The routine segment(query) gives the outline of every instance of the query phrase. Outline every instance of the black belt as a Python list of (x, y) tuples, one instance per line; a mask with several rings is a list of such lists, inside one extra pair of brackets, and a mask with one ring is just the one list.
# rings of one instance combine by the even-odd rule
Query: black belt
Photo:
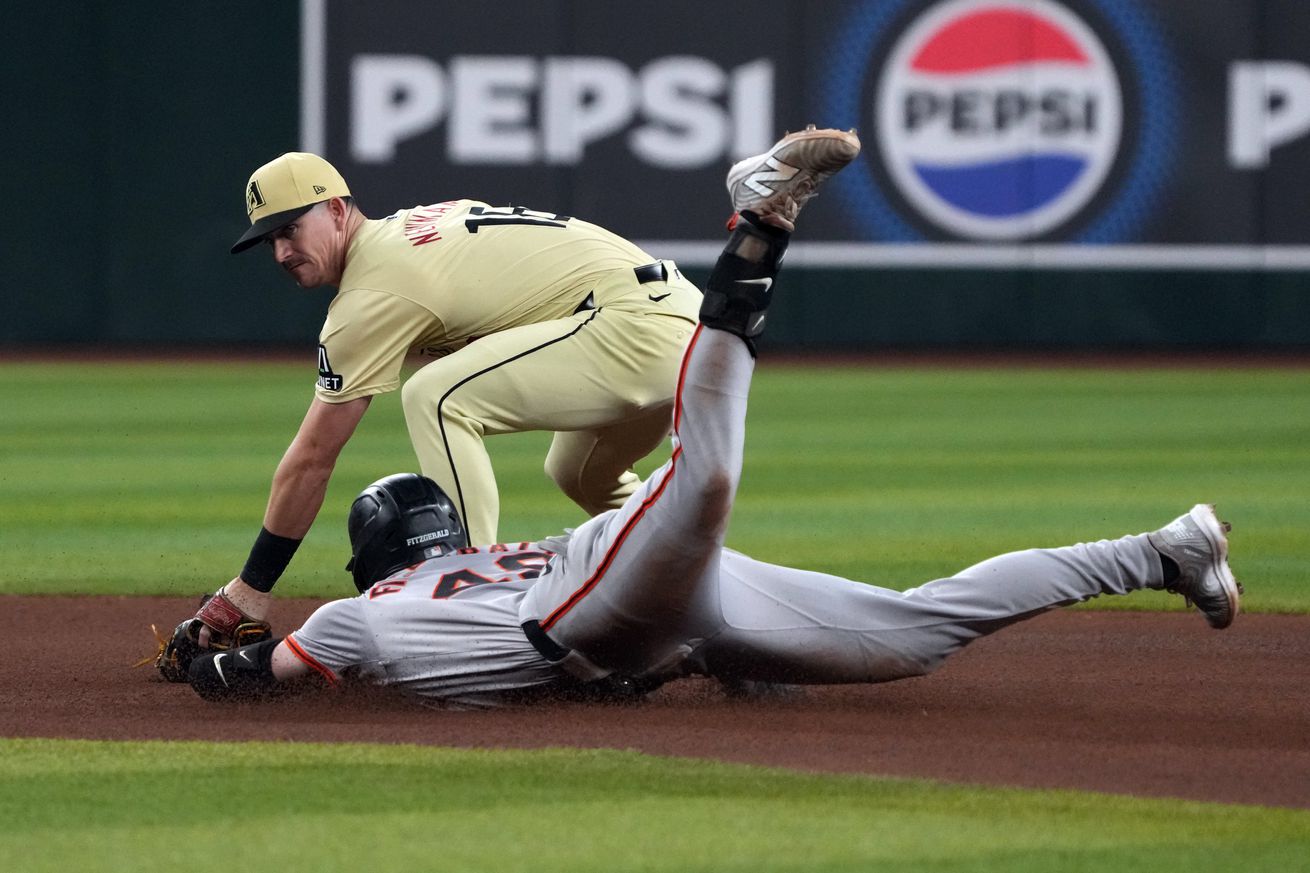
[(554, 642), (540, 626), (538, 620), (530, 620), (520, 625), (527, 639), (539, 653), (548, 661), (552, 663), (557, 663), (569, 655), (570, 650)]
[(582, 312), (595, 309), (594, 292), (590, 292), (587, 296), (575, 309), (573, 313), (575, 315)]
[[(661, 260), (653, 263), (633, 268), (634, 274), (639, 284), (646, 284), (659, 281), (667, 281), (669, 273), (667, 268)], [(573, 314), (596, 309), (593, 291), (575, 308)]]
[(633, 268), (633, 271), (640, 285), (658, 281), (667, 281), (668, 277), (668, 271), (665, 265), (661, 260), (653, 263)]
[[(576, 695), (578, 699), (595, 701), (624, 702), (638, 700), (661, 686), (665, 680), (661, 678), (649, 677), (635, 678), (615, 673), (598, 680), (585, 681), (573, 679), (565, 682), (564, 692)], [(548, 636), (537, 620), (530, 620), (520, 625), (526, 638), (542, 657), (552, 664), (557, 664), (570, 654), (570, 650), (560, 645)]]

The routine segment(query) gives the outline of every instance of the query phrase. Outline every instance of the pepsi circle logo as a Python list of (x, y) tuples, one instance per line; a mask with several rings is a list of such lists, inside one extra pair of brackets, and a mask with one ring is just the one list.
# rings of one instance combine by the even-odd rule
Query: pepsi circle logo
[(1097, 244), (1133, 241), (1154, 216), (1177, 169), (1181, 91), (1172, 48), (1149, 4), (1128, 0), (853, 0), (828, 32), (830, 51), (815, 59), (819, 92), (818, 113), (828, 127), (859, 127), (868, 145), (859, 159), (829, 183), (857, 238), (896, 243), (948, 239), (985, 242), (1056, 241)]
[(979, 240), (1013, 240), (1041, 236), (1079, 213), (1096, 195), (1114, 166), (1121, 140), (1123, 113), (1119, 78), (1108, 52), (1094, 31), (1066, 7), (1052, 0), (950, 0), (928, 8), (904, 30), (892, 47), (878, 79), (875, 109), (878, 147), (887, 172), (898, 191), (924, 218), (952, 235)]

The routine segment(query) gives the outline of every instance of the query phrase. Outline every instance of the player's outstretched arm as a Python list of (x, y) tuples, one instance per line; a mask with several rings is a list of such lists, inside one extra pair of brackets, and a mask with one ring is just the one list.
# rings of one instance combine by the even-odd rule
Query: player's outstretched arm
[(230, 701), (251, 701), (275, 696), (286, 690), (299, 679), (309, 674), (309, 668), (292, 654), (288, 645), (281, 639), (270, 639), (255, 644), (203, 655), (192, 661), (188, 673), (188, 680), (194, 690), (204, 699), (217, 702)]
[(209, 647), (214, 634), (226, 635), (230, 627), (244, 618), (262, 620), (267, 614), (271, 600), (269, 593), (286, 568), (321, 507), (337, 458), (353, 434), (369, 405), (371, 397), (363, 397), (337, 404), (327, 403), (317, 398), (313, 400), (296, 436), (282, 458), (274, 475), (263, 525), (241, 574), (229, 581), (196, 615), (205, 625), (198, 636), (201, 647)]
[[(314, 398), (298, 432), (280, 462), (274, 476), (268, 505), (264, 519), (264, 527), (284, 537), (300, 539), (308, 532), (322, 504), (327, 486), (340, 453), (355, 431), (370, 403), (372, 397), (363, 397), (341, 403), (330, 403)], [(263, 577), (269, 575), (269, 567), (248, 567)], [(260, 580), (246, 579), (243, 572), (243, 580), (259, 588)]]

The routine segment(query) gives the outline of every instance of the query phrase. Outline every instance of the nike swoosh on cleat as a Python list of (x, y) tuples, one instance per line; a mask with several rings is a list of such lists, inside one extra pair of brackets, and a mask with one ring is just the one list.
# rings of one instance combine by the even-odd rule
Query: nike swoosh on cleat
[(221, 659), (224, 655), (215, 655), (214, 662), (215, 669), (219, 677), (223, 682), (225, 686), (231, 687), (230, 686), (223, 672), (221, 664)]
[(671, 292), (669, 292), (659, 295), (648, 295), (648, 298), (653, 302), (659, 302), (668, 297), (671, 296)]
[(243, 648), (237, 650), (237, 654), (244, 660), (248, 663), (254, 664), (251, 660), (249, 652)]

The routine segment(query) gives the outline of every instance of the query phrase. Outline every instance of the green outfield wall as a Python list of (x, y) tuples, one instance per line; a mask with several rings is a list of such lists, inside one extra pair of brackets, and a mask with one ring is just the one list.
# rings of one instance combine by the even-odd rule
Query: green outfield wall
[[(1033, 351), (1086, 350), (1117, 351), (1147, 350), (1199, 352), (1208, 350), (1289, 352), (1310, 349), (1310, 277), (1296, 274), (1149, 272), (1035, 271), (1013, 276), (992, 271), (871, 269), (867, 270), (800, 269), (786, 273), (785, 296), (780, 296), (765, 341), (773, 349), (810, 348), (846, 352), (921, 349)], [(708, 272), (691, 272), (699, 280)]]
[[(2, 265), (11, 305), (0, 325), (0, 351), (67, 346), (313, 345), (330, 293), (296, 289), (260, 251), (236, 258), (226, 250), (245, 225), (241, 187), (252, 168), (278, 154), (316, 144), (345, 170), (366, 210), (376, 218), (394, 208), (462, 196), (574, 211), (679, 259), (693, 279), (704, 280), (723, 215), (721, 180), (733, 146), (692, 157), (693, 129), (652, 98), (625, 109), (628, 127), (572, 142), (548, 126), (553, 71), (580, 58), (602, 58), (641, 93), (693, 54), (713, 85), (690, 118), (708, 118), (741, 140), (843, 110), (830, 94), (835, 75), (822, 65), (826, 29), (871, 20), (870, 52), (892, 51), (896, 25), (874, 21), (875, 4), (830, 2), (763, 4), (795, 25), (794, 35), (763, 51), (732, 36), (636, 16), (648, 38), (640, 46), (586, 23), (611, 5), (579, 1), (500, 4), (480, 22), (460, 5), (255, 2), (144, 4), (88, 0), (28, 5), (10, 13), (3, 63), (8, 94), (4, 184), (10, 203)], [(1180, 33), (1171, 22), (1179, 3), (1120, 0), (1043, 0), (1060, 15), (1081, 16), (1105, 43), (1124, 96), (1123, 161), (1109, 170), (1106, 190), (1065, 224), (1006, 244), (1017, 256), (996, 266), (996, 249), (930, 224), (873, 163), (851, 178), (872, 180), (907, 237), (860, 218), (859, 188), (836, 188), (809, 208), (769, 345), (852, 351), (886, 348), (1310, 350), (1310, 253), (1297, 238), (1310, 235), (1305, 183), (1310, 174), (1310, 95), (1310, 48), (1278, 44), (1288, 16), (1310, 18), (1304, 4), (1243, 2), (1247, 23), (1232, 30), (1233, 47), (1212, 70), (1191, 46), (1229, 37)], [(498, 164), (459, 152), (456, 124), (479, 107), (459, 109), (457, 75), (474, 59), (505, 58), (542, 73), (522, 90), (523, 121), (503, 134), (546, 145)], [(443, 82), (446, 113), (390, 147), (363, 136), (360, 116), (387, 120), (387, 105), (367, 107), (362, 90), (385, 58), (415, 58)], [(1156, 41), (1168, 54), (1176, 93), (1188, 93), (1187, 74), (1213, 90), (1213, 131), (1188, 132), (1195, 107), (1181, 103), (1159, 118), (1139, 112), (1158, 92), (1132, 90), (1151, 77), (1133, 60), (1134, 38), (1115, 44), (1130, 10), (1152, 14)], [(1225, 111), (1238, 105), (1223, 83), (1259, 62), (1269, 62), (1270, 104), (1307, 116), (1265, 119), (1285, 134), (1242, 142), (1262, 167), (1223, 166)], [(1170, 168), (1154, 200), (1113, 201), (1144, 167), (1143, 144), (1165, 123), (1175, 123), (1175, 149), (1210, 149)], [(1119, 239), (1096, 237), (1116, 219), (1150, 207), (1154, 212)], [(907, 23), (941, 6), (940, 0), (888, 0)], [(399, 82), (384, 100), (404, 109), (415, 85)], [(663, 132), (669, 152), (655, 155), (634, 146)], [(889, 152), (862, 126), (870, 161)], [(802, 243), (845, 246), (836, 259)], [(716, 3), (689, 3), (683, 13), (704, 16)], [(578, 97), (579, 118), (594, 103)], [(1094, 253), (1110, 242), (1105, 265)], [(517, 16), (535, 25), (509, 28)], [(743, 116), (752, 105), (767, 118)]]

